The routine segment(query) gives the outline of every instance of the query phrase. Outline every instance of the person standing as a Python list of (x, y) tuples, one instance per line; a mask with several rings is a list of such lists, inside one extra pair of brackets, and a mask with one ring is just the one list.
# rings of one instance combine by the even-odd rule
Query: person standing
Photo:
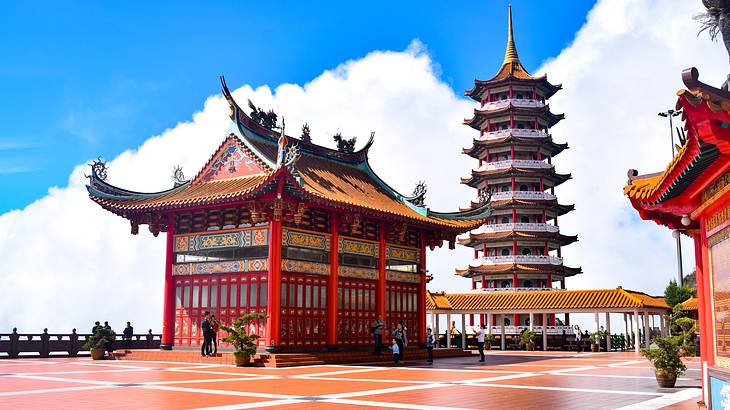
[(103, 326), (104, 330), (112, 330), (110, 325), (109, 325), (108, 321), (105, 321)]
[(102, 329), (102, 326), (101, 326), (99, 321), (96, 321), (94, 326), (92, 328), (92, 335), (95, 335), (98, 330)]
[(576, 349), (579, 354), (582, 350), (582, 333), (580, 327), (576, 324), (574, 327), (574, 332), (576, 340)]
[(481, 324), (479, 328), (477, 330), (477, 340), (478, 350), (480, 355), (480, 359), (479, 362), (484, 362), (485, 360), (484, 348), (485, 342), (485, 335), (486, 331), (485, 326), (484, 324)]
[(130, 349), (132, 337), (133, 337), (133, 327), (131, 326), (131, 322), (128, 321), (126, 326), (123, 332), (122, 338), (125, 343), (125, 347), (126, 349)]
[(407, 339), (406, 330), (402, 321), (399, 321), (396, 328), (393, 332), (393, 337), (396, 342), (398, 346), (400, 355), (400, 359), (403, 359), (405, 351), (404, 349), (407, 344)]
[(375, 347), (374, 348), (374, 355), (381, 355), (382, 339), (382, 335), (385, 324), (382, 319), (382, 315), (378, 314), (376, 319), (373, 323), (371, 331), (372, 335), (373, 333)]
[(220, 322), (216, 319), (215, 315), (210, 314), (211, 332), (211, 341), (208, 347), (209, 355), (211, 350), (213, 356), (217, 355), (217, 342), (218, 334), (220, 326)]
[(397, 339), (393, 339), (392, 342), (391, 346), (394, 364), (394, 365), (398, 366), (400, 359), (400, 348)]
[(435, 341), (435, 337), (432, 333), (432, 329), (428, 327), (425, 343), (427, 350), (427, 362), (432, 364), (433, 360), (433, 350)]
[(211, 338), (210, 336), (211, 332), (211, 327), (209, 319), (209, 312), (205, 311), (204, 314), (203, 319), (201, 323), (201, 330), (203, 338), (203, 343), (201, 346), (201, 356), (207, 356), (209, 351), (210, 344)]

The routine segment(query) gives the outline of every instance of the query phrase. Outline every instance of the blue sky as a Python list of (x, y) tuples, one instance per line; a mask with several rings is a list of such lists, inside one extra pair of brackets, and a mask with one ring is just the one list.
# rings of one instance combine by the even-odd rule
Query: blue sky
[[(64, 186), (73, 166), (98, 155), (109, 159), (188, 118), (201, 107), (206, 97), (219, 91), (217, 76), (225, 73), (232, 88), (243, 84), (275, 86), (285, 82), (302, 84), (345, 61), (359, 58), (373, 50), (404, 50), (415, 37), (422, 41), (441, 70), (441, 76), (457, 93), (470, 86), (474, 77), (486, 78), (496, 71), (504, 53), (507, 1), (483, 1), (475, 2), (372, 2), (343, 6), (343, 2), (221, 2), (203, 8), (199, 2), (131, 2), (101, 3), (96, 2), (4, 4), (0, 22), (0, 129), (0, 213), (25, 206), (45, 194), (49, 186)], [(594, 1), (512, 1), (518, 48), (523, 63), (532, 71), (569, 44), (584, 21)]]

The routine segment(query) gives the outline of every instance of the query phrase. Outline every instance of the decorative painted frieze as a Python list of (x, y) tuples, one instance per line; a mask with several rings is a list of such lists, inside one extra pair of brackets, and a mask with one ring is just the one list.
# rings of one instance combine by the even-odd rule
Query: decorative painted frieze
[(392, 259), (417, 263), (420, 261), (420, 251), (415, 249), (404, 248), (387, 245), (386, 250), (387, 259)]
[(175, 236), (175, 252), (184, 252), (216, 249), (261, 246), (268, 246), (268, 230), (264, 228), (249, 229), (219, 233), (207, 233), (195, 235), (179, 236)]
[(392, 281), (412, 283), (420, 283), (420, 275), (413, 273), (394, 271), (386, 271), (386, 277), (387, 281)]
[(354, 278), (365, 279), (378, 280), (378, 271), (375, 269), (354, 267), (344, 266), (338, 266), (338, 276)]
[(281, 264), (281, 271), (302, 273), (322, 275), (329, 275), (330, 271), (330, 265), (321, 263), (288, 259), (282, 259)]
[(201, 262), (173, 264), (172, 273), (175, 276), (224, 273), (245, 272), (259, 272), (268, 270), (268, 259), (247, 259), (245, 260), (222, 261), (216, 262)]
[(379, 257), (379, 247), (377, 243), (356, 241), (354, 240), (343, 238), (338, 238), (338, 247), (339, 253), (347, 253), (368, 256), (375, 257)]
[(282, 233), (282, 241), (284, 246), (294, 246), (320, 250), (329, 251), (331, 246), (331, 241), (329, 235), (322, 235), (283, 228)]

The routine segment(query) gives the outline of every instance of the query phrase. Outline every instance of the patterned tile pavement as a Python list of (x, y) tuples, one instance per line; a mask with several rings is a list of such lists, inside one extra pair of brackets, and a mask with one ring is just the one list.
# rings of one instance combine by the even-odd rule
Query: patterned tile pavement
[(345, 366), (328, 365), (287, 368), (239, 368), (217, 364), (125, 360), (111, 361), (92, 361), (88, 359), (29, 359), (0, 361), (0, 402), (4, 408), (52, 409), (215, 409), (226, 410), (270, 407), (284, 410), (307, 409), (482, 409), (661, 409), (696, 409), (700, 397), (699, 364), (697, 360), (688, 360), (688, 370), (673, 389), (658, 389), (651, 368), (643, 358), (631, 353), (506, 352), (492, 351), (484, 364), (470, 358), (440, 359), (433, 365), (413, 360), (398, 368), (387, 365)]

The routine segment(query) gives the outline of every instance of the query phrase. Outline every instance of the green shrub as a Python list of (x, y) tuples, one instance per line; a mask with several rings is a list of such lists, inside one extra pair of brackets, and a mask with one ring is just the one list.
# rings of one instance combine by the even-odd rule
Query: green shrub
[(223, 342), (232, 344), (236, 352), (248, 353), (250, 355), (254, 355), (256, 351), (257, 340), (261, 337), (253, 333), (249, 334), (248, 331), (249, 325), (254, 321), (267, 318), (266, 315), (259, 313), (249, 313), (243, 315), (235, 320), (232, 326), (221, 325), (221, 328), (229, 334), (222, 339)]
[(665, 337), (655, 337), (654, 342), (657, 347), (642, 349), (641, 352), (651, 363), (656, 370), (668, 375), (674, 375), (678, 376), (682, 374), (686, 371), (686, 367), (681, 359), (680, 348), (682, 341), (682, 336), (669, 336)]

